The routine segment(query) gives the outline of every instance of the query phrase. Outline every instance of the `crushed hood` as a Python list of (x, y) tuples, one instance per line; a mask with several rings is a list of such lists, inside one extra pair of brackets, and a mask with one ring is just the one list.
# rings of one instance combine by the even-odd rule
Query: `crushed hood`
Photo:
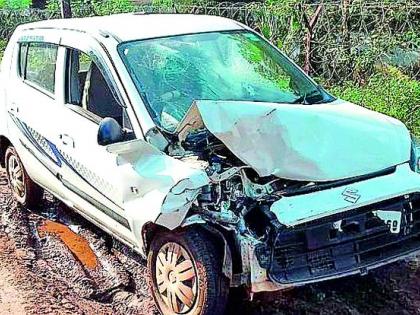
[(281, 178), (303, 181), (331, 181), (369, 174), (410, 161), (411, 139), (408, 130), (400, 121), (341, 100), (326, 104), (306, 105), (299, 105), (233, 101), (196, 101), (177, 130), (181, 139), (192, 129), (204, 127), (225, 144), (228, 149), (246, 164), (253, 168), (261, 176), (274, 175)]

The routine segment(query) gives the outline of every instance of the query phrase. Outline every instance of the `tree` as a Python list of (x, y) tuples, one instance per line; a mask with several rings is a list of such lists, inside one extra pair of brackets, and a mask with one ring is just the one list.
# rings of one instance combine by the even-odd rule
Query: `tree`
[(71, 0), (60, 0), (60, 4), (61, 14), (62, 18), (70, 18), (72, 17), (71, 4)]

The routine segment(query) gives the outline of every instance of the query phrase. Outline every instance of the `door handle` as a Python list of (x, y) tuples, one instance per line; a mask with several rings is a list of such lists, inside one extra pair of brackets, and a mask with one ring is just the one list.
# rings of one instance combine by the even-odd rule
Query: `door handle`
[(10, 106), (9, 110), (11, 110), (9, 111), (13, 113), (17, 113), (19, 112), (19, 108), (17, 104), (16, 103), (12, 103)]
[(60, 134), (60, 136), (59, 137), (63, 145), (69, 146), (73, 148), (75, 147), (75, 143), (72, 137), (71, 137), (67, 134)]

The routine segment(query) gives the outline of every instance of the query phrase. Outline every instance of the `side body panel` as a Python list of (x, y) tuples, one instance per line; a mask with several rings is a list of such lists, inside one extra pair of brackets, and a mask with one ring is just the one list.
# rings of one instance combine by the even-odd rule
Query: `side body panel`
[(20, 32), (18, 28), (12, 36), (9, 41), (0, 64), (0, 136), (5, 136), (3, 137), (9, 138), (8, 130), (7, 126), (8, 122), (7, 113), (7, 97), (14, 90), (10, 91), (9, 77), (11, 71), (11, 67), (15, 45), (16, 40)]
[[(59, 150), (62, 150), (65, 160), (69, 161), (63, 178), (74, 192), (78, 190), (77, 206), (86, 212), (95, 201), (100, 203), (90, 215), (102, 222), (117, 235), (134, 244), (137, 251), (143, 254), (143, 228), (146, 223), (156, 222), (170, 229), (179, 227), (200, 187), (208, 184), (208, 178), (204, 171), (192, 168), (182, 162), (167, 156), (151, 145), (143, 140), (143, 131), (148, 128), (150, 118), (140, 98), (122, 64), (116, 50), (117, 41), (111, 37), (93, 38), (89, 35), (62, 30), (61, 46), (75, 48), (97, 57), (96, 61), (101, 64), (107, 73), (113, 80), (125, 106), (136, 136), (137, 140), (103, 147), (98, 145), (97, 140), (98, 125), (82, 117), (67, 105), (62, 105), (62, 122), (61, 129), (62, 133), (69, 135), (73, 142), (73, 146), (59, 144)], [(65, 66), (65, 61), (59, 61)], [(64, 94), (59, 98), (64, 99)], [(105, 213), (102, 206), (106, 207)]]
[[(114, 76), (107, 62), (106, 55), (99, 43), (86, 34), (81, 34), (69, 31), (64, 31), (57, 66), (59, 70), (57, 74), (60, 88), (58, 98), (60, 100), (59, 113), (61, 124), (56, 130), (57, 144), (60, 159), (63, 163), (60, 173), (60, 178), (64, 186), (71, 192), (70, 199), (77, 209), (81, 210), (95, 223), (105, 227), (115, 235), (124, 241), (138, 247), (137, 242), (131, 230), (130, 224), (126, 217), (122, 201), (122, 187), (126, 186), (117, 169), (116, 156), (108, 152), (105, 147), (99, 145), (97, 139), (99, 126), (97, 122), (85, 116), (72, 105), (66, 104), (65, 89), (66, 82), (65, 78), (67, 65), (66, 61), (67, 47), (76, 49), (94, 57), (94, 61), (102, 66), (108, 76)], [(127, 114), (132, 116), (131, 112)]]
[(29, 175), (34, 181), (40, 184), (56, 194), (63, 195), (63, 192), (60, 186), (52, 184), (60, 166), (55, 153), (53, 144), (55, 131), (60, 124), (57, 118), (58, 103), (54, 92), (49, 92), (27, 80), (20, 76), (19, 65), (19, 45), (30, 38), (35, 39), (39, 43), (47, 43), (57, 45), (60, 37), (57, 33), (50, 30), (39, 31), (33, 30), (19, 32), (13, 38), (14, 42), (11, 43), (13, 52), (11, 60), (10, 71), (8, 78), (6, 87), (8, 92), (7, 99), (5, 117), (7, 121), (7, 136), (15, 147), (22, 160)]

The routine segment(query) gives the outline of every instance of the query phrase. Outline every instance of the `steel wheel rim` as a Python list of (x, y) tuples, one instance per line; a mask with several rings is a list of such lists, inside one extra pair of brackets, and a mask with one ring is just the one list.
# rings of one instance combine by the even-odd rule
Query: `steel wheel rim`
[(8, 162), (8, 173), (10, 185), (14, 193), (21, 198), (25, 196), (25, 190), (24, 179), (25, 181), (24, 175), (23, 168), (19, 160), (15, 155), (11, 155)]
[(198, 286), (198, 279), (196, 269), (192, 258), (184, 248), (178, 244), (174, 243), (167, 243), (160, 249), (156, 259), (156, 281), (158, 292), (166, 306), (175, 314), (181, 314), (189, 312), (194, 307), (197, 296)]

